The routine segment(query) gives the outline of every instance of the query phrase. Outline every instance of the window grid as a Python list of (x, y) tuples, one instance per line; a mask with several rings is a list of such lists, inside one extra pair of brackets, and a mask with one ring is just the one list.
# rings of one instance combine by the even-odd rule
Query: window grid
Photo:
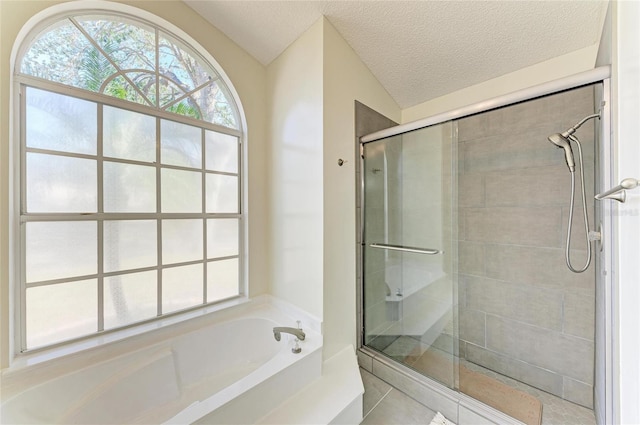
[[(156, 155), (155, 159), (156, 169), (156, 211), (161, 211), (161, 203), (162, 199), (161, 190), (161, 169), (159, 165), (161, 164), (161, 151), (160, 147), (161, 139), (161, 123), (159, 119), (156, 119), (155, 125), (156, 135)], [(162, 265), (162, 220), (156, 218), (156, 239), (157, 261), (158, 265)], [(162, 314), (162, 276), (163, 274), (162, 269), (157, 269), (157, 275), (156, 296), (157, 298), (156, 313), (159, 318)], [(156, 70), (158, 65), (158, 55), (156, 55)], [(159, 93), (158, 83), (156, 85), (156, 92)], [(158, 43), (156, 43), (156, 51), (159, 51)], [(156, 40), (158, 33), (156, 29)], [(157, 77), (157, 83), (159, 81), (159, 77)]]
[[(104, 220), (97, 220), (97, 258), (98, 262), (97, 267), (97, 301), (98, 305), (97, 310), (98, 315), (97, 320), (97, 332), (104, 331), (104, 246), (103, 242), (104, 238)], [(103, 114), (104, 108), (102, 104), (97, 103), (97, 144), (96, 148), (97, 160), (97, 212), (103, 214), (104, 212), (104, 161), (100, 158), (103, 158), (103, 135), (104, 125)]]
[(162, 118), (173, 121), (207, 129), (213, 131), (238, 137), (242, 137), (243, 134), (241, 130), (236, 129), (205, 121), (200, 120), (187, 116), (152, 108), (148, 106), (131, 102), (129, 101), (63, 84), (57, 82), (45, 80), (36, 77), (20, 74), (15, 77), (19, 84), (44, 90), (55, 93), (95, 102), (121, 109)]
[[(26, 94), (30, 88), (49, 91), (59, 94), (68, 95), (61, 90), (51, 90), (50, 83), (30, 81), (28, 77), (21, 85), (21, 165), (21, 216), (21, 248), (22, 252), (21, 273), (20, 313), (22, 325), (20, 331), (22, 352), (46, 347), (27, 347), (27, 333), (26, 288), (97, 279), (98, 324), (96, 333), (58, 342), (47, 346), (56, 346), (72, 341), (155, 320), (151, 318), (104, 331), (105, 309), (104, 282), (105, 278), (155, 270), (157, 274), (157, 316), (167, 316), (222, 301), (223, 299), (207, 302), (207, 264), (218, 261), (238, 259), (238, 294), (241, 295), (242, 263), (239, 256), (242, 251), (242, 181), (240, 147), (240, 140), (236, 131), (226, 128), (177, 116), (161, 116), (153, 111), (156, 131), (156, 157), (154, 163), (104, 156), (103, 151), (103, 114), (105, 105), (112, 106), (131, 112), (140, 112), (134, 104), (127, 104), (109, 99), (84, 99), (95, 103), (97, 114), (96, 155), (27, 147), (26, 132)], [(44, 222), (48, 221), (95, 222), (97, 227), (97, 274), (52, 279), (26, 283), (26, 224), (32, 222)], [(97, 211), (82, 213), (27, 213), (28, 201), (26, 195), (26, 153), (38, 153), (63, 157), (96, 160), (97, 176)], [(157, 226), (156, 238), (157, 254), (157, 264), (153, 266), (108, 272), (104, 272), (104, 221), (109, 220), (144, 220), (155, 219)], [(104, 162), (156, 167), (156, 211), (147, 213), (108, 213), (104, 211)], [(162, 256), (162, 224), (164, 219), (202, 219), (203, 227), (203, 242), (202, 259), (169, 264), (164, 264)], [(162, 312), (162, 273), (164, 269), (201, 264), (203, 271), (202, 288), (202, 304), (166, 314)], [(164, 119), (198, 127), (200, 132), (201, 164), (199, 168), (161, 163), (161, 124)], [(162, 169), (170, 169), (201, 172), (201, 211), (197, 213), (162, 213)], [(233, 217), (238, 220), (238, 255), (207, 259), (207, 220)], [(206, 131), (212, 131), (237, 137), (236, 151), (238, 162), (238, 173), (206, 170)], [(237, 177), (238, 213), (207, 213), (206, 195), (206, 175), (224, 175)]]
[[(109, 78), (113, 79), (121, 75), (131, 86), (144, 100), (148, 105), (153, 105), (153, 103), (137, 86), (129, 77), (126, 73), (122, 71), (118, 65), (111, 57), (111, 55), (107, 54), (102, 48), (86, 30), (72, 17), (68, 18), (74, 26), (85, 36), (89, 43), (103, 55), (117, 71), (117, 72)], [(156, 41), (155, 45), (158, 46), (157, 39), (157, 34), (158, 32), (156, 28), (155, 32), (156, 34)], [(156, 91), (158, 90), (158, 86), (156, 84)], [(158, 74), (156, 71), (156, 77)]]
[[(102, 93), (129, 101), (161, 112), (189, 116), (202, 121), (240, 130), (241, 124), (238, 105), (217, 69), (197, 50), (170, 31), (144, 19), (105, 11), (100, 13), (79, 11), (55, 20), (43, 22), (40, 33), (21, 50), (17, 75), (50, 81), (65, 87), (79, 88), (90, 93)], [(83, 61), (87, 59), (97, 65), (99, 75), (83, 76), (76, 71), (85, 66)], [(139, 44), (128, 45), (123, 33), (130, 30), (135, 34), (130, 39), (143, 42)], [(59, 53), (56, 48), (60, 39), (74, 42)], [(115, 23), (125, 25), (126, 30), (118, 33), (111, 24)], [(119, 79), (126, 84), (121, 87), (118, 82), (115, 92), (109, 84)], [(125, 59), (118, 55), (119, 48), (126, 49), (128, 55)], [(154, 88), (150, 90), (143, 80), (153, 79)], [(150, 59), (146, 53), (154, 56), (152, 70)], [(161, 89), (165, 84), (173, 89)], [(182, 102), (187, 99), (191, 100), (189, 105)], [(146, 34), (150, 36), (144, 47)], [(109, 69), (99, 67), (108, 64)], [(163, 100), (163, 96), (169, 96), (168, 100)], [(118, 90), (129, 92), (124, 95)]]
[[(206, 174), (204, 171), (201, 175), (201, 185), (202, 189), (201, 194), (201, 210), (203, 214), (206, 214), (207, 205), (206, 202), (207, 189), (206, 182)], [(203, 129), (201, 133), (200, 147), (201, 145), (201, 166), (202, 170), (206, 171), (206, 133)], [(203, 219), (203, 255), (205, 259), (208, 257), (208, 246), (207, 242), (208, 240), (207, 225), (208, 219)], [(203, 265), (203, 303), (207, 302), (207, 264), (206, 260)]]

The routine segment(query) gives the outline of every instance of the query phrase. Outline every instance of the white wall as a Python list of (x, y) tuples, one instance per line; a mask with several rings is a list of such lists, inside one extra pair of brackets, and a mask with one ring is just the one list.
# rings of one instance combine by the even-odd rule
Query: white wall
[[(618, 364), (613, 367), (617, 377), (617, 388), (614, 388), (614, 394), (618, 394), (618, 404), (614, 409), (614, 422), (624, 424), (640, 424), (640, 317), (638, 313), (640, 304), (640, 269), (637, 264), (640, 253), (640, 190), (628, 191), (627, 203), (619, 205), (617, 210), (618, 228), (617, 325), (617, 342)], [(622, 1), (615, 4), (613, 16), (613, 89), (612, 100), (615, 155), (617, 159), (616, 181), (627, 177), (640, 178), (640, 26), (640, 3)]]
[(323, 316), (323, 111), (323, 24), (321, 19), (308, 30), (267, 67), (267, 73), (270, 150), (269, 154), (271, 207), (270, 214), (271, 287), (271, 294), (294, 304), (319, 318)]
[(608, 65), (612, 65), (613, 45), (612, 47), (613, 27), (613, 18), (615, 3), (609, 3), (606, 14), (600, 39), (598, 51), (596, 59), (596, 67)]
[(598, 43), (594, 45), (504, 75), (460, 90), (403, 110), (402, 115), (402, 124), (476, 103), (523, 89), (588, 70), (593, 69), (598, 49)]
[[(271, 293), (292, 303), (324, 319), (324, 355), (327, 359), (348, 344), (356, 344), (356, 333), (355, 184), (355, 99), (398, 121), (400, 109), (340, 35), (326, 19), (321, 18), (267, 67), (268, 93), (270, 115), (271, 209), (272, 254)], [(339, 158), (346, 161), (342, 167), (336, 165)]]
[[(200, 44), (216, 59), (231, 81), (242, 101), (247, 121), (248, 169), (249, 189), (248, 197), (250, 201), (248, 218), (249, 230), (249, 292), (252, 296), (267, 292), (267, 280), (270, 257), (267, 247), (268, 224), (267, 207), (267, 184), (266, 103), (266, 73), (263, 66), (218, 30), (209, 24), (181, 1), (132, 1), (121, 2), (152, 13), (179, 27)], [(56, 1), (17, 1), (1, 0), (0, 6), (0, 212), (0, 367), (7, 367), (10, 355), (11, 324), (9, 308), (11, 302), (9, 272), (10, 256), (9, 232), (10, 148), (10, 76), (12, 72), (10, 61), (11, 49), (22, 26), (33, 16), (46, 8), (64, 2)]]
[[(324, 255), (324, 322), (325, 334), (323, 354), (325, 358), (331, 357), (347, 344), (356, 344), (356, 243), (355, 167), (357, 161), (355, 145), (355, 99), (398, 123), (400, 119), (400, 108), (328, 20), (323, 18), (324, 40), (323, 56), (324, 60), (323, 121), (324, 217), (323, 251)], [(341, 168), (337, 163), (339, 158), (347, 161)]]

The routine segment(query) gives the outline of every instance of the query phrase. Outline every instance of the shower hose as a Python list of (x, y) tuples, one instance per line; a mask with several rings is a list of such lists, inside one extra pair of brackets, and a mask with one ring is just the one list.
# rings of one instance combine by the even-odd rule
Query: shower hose
[(589, 226), (587, 212), (584, 178), (583, 157), (581, 144), (575, 136), (571, 135), (570, 134), (569, 139), (577, 144), (578, 148), (580, 167), (581, 188), (583, 213), (585, 229), (585, 234), (587, 246), (587, 259), (584, 267), (577, 269), (572, 266), (570, 256), (570, 246), (574, 212), (575, 184), (575, 171), (571, 171), (571, 196), (566, 245), (565, 259), (567, 267), (574, 273), (582, 273), (589, 267), (592, 257), (591, 244), (589, 240)]

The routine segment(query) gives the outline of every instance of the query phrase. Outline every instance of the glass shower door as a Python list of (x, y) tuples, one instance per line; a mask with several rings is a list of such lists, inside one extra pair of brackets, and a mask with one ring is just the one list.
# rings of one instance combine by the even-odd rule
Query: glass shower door
[(452, 155), (452, 122), (442, 124), (364, 144), (362, 176), (363, 180), (363, 287), (364, 345), (384, 354), (450, 387), (455, 388), (457, 349), (454, 296), (455, 286), (454, 260), (456, 248), (454, 211)]

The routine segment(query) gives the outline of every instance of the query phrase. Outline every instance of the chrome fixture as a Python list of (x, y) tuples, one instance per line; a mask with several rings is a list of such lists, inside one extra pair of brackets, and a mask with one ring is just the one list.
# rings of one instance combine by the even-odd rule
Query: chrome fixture
[[(589, 232), (589, 227), (586, 204), (586, 198), (584, 182), (584, 177), (583, 158), (581, 144), (577, 137), (573, 134), (587, 121), (594, 118), (600, 118), (600, 114), (598, 113), (586, 117), (572, 127), (561, 133), (556, 133), (549, 136), (548, 140), (559, 148), (564, 149), (565, 159), (571, 175), (571, 187), (570, 208), (568, 220), (568, 226), (566, 243), (565, 260), (567, 266), (572, 272), (581, 273), (585, 271), (590, 265), (592, 254), (590, 242), (594, 236), (593, 232)], [(575, 269), (572, 265), (570, 259), (570, 247), (573, 217), (574, 212), (575, 178), (575, 163), (573, 153), (571, 146), (571, 142), (575, 142), (578, 148), (580, 167), (581, 188), (583, 212), (585, 227), (585, 233), (587, 248), (587, 259), (585, 265), (580, 269)]]
[(275, 327), (273, 328), (274, 338), (278, 341), (282, 340), (281, 339), (281, 333), (287, 333), (293, 335), (300, 340), (305, 340), (306, 335), (305, 334), (302, 330), (303, 329), (298, 329), (290, 327)]
[(548, 140), (559, 148), (564, 149), (565, 155), (565, 159), (571, 173), (575, 171), (575, 163), (572, 149), (569, 141), (574, 141), (578, 140), (573, 135), (587, 120), (594, 118), (600, 118), (600, 113), (597, 114), (589, 115), (572, 127), (562, 133), (556, 133), (549, 136)]
[(424, 248), (411, 247), (398, 245), (384, 244), (376, 243), (372, 243), (368, 247), (383, 249), (399, 251), (417, 253), (430, 255), (434, 255), (439, 254), (444, 252), (436, 249)]
[(295, 346), (290, 350), (296, 354), (300, 353), (302, 349), (299, 344), (300, 340), (305, 340), (306, 335), (301, 328), (301, 322), (297, 320), (297, 328), (285, 327), (273, 327), (274, 338), (278, 341), (282, 340), (281, 339), (281, 333), (288, 333), (293, 335), (296, 337), (295, 342)]
[(619, 185), (613, 188), (599, 194), (595, 195), (595, 199), (598, 200), (611, 199), (623, 203), (626, 201), (626, 190), (634, 189), (640, 185), (640, 181), (636, 179), (632, 178), (626, 178), (621, 181)]
[(575, 172), (575, 163), (573, 153), (568, 137), (566, 137), (562, 134), (556, 133), (548, 137), (548, 140), (559, 148), (564, 149), (565, 155), (565, 159), (571, 173)]

